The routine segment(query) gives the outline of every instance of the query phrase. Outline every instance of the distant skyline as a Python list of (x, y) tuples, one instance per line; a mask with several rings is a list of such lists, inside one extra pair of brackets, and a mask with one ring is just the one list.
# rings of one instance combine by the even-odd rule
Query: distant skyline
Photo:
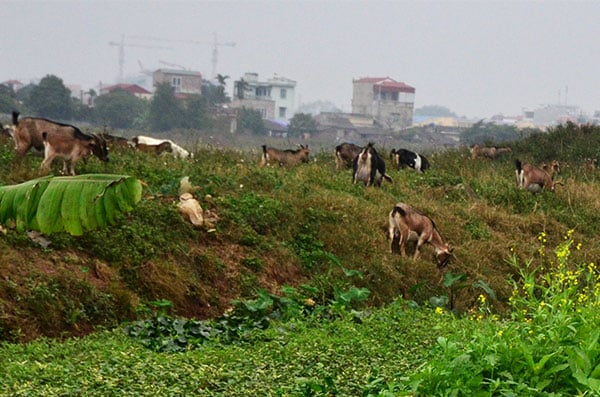
[(460, 116), (485, 117), (500, 113), (507, 116), (520, 115), (523, 108), (531, 109), (544, 104), (566, 104), (579, 107), (588, 114), (600, 109), (600, 74), (597, 70), (600, 60), (600, 1), (334, 1), (327, 0), (199, 1), (64, 1), (0, 0), (0, 17), (3, 33), (0, 37), (0, 81), (16, 79), (26, 83), (53, 73), (68, 85), (79, 84), (85, 89), (116, 83), (119, 72), (118, 46), (108, 44), (124, 39), (124, 76), (141, 75), (141, 68), (152, 70), (173, 65), (199, 71), (209, 79), (212, 71), (212, 43), (215, 32), (220, 42), (236, 44), (218, 46), (217, 72), (229, 76), (227, 89), (231, 96), (233, 83), (247, 72), (256, 72), (263, 81), (277, 74), (297, 81), (297, 105), (320, 100), (332, 102), (344, 111), (351, 111), (352, 80), (363, 77), (389, 77), (415, 87), (415, 108), (430, 105), (445, 106)]

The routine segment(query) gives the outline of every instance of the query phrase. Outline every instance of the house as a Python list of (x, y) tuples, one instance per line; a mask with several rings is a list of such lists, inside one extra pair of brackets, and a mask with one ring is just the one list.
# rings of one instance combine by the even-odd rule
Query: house
[(295, 92), (296, 82), (290, 79), (276, 75), (266, 81), (260, 82), (257, 73), (245, 73), (243, 78), (234, 82), (235, 90), (231, 106), (237, 108), (243, 107), (259, 111), (265, 120), (289, 121), (293, 116), (296, 110), (295, 103)]
[(24, 85), (24, 84), (17, 80), (11, 79), (13, 80), (8, 80), (1, 83), (0, 84), (1, 85), (3, 85), (9, 88), (14, 92), (16, 92), (25, 86)]
[(199, 72), (185, 70), (167, 69), (159, 69), (153, 72), (153, 85), (156, 86), (163, 83), (168, 83), (173, 87), (176, 98), (184, 99), (191, 95), (201, 95), (202, 79), (202, 74)]
[(350, 113), (327, 112), (323, 112), (314, 117), (318, 127), (318, 132), (321, 137), (328, 137), (336, 142), (348, 141), (353, 142), (360, 142), (373, 141), (378, 143), (383, 142), (389, 139), (389, 130), (387, 131), (375, 124), (372, 117), (366, 115)]
[(385, 128), (395, 131), (399, 131), (411, 126), (413, 117), (414, 107), (415, 88), (403, 83), (387, 77), (365, 77), (353, 80), (352, 113), (371, 116), (378, 124)]
[(102, 95), (110, 93), (118, 89), (125, 91), (139, 98), (144, 99), (151, 99), (152, 93), (144, 88), (136, 84), (128, 84), (122, 83), (114, 85), (106, 86), (102, 86), (99, 91), (99, 95)]

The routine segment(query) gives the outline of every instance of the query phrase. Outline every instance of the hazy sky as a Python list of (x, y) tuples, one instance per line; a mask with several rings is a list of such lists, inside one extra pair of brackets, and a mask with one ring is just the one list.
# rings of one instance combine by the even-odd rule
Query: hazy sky
[[(244, 72), (257, 72), (262, 81), (277, 74), (297, 81), (298, 102), (329, 100), (346, 111), (351, 111), (352, 79), (387, 76), (416, 87), (415, 106), (441, 105), (467, 117), (487, 117), (497, 113), (518, 116), (523, 108), (534, 108), (540, 104), (559, 103), (580, 106), (587, 114), (600, 109), (600, 1), (326, 1), (266, 1), (62, 1), (0, 0), (0, 81), (18, 79), (25, 83), (52, 74), (62, 78), (65, 84), (79, 84), (86, 88), (95, 88), (99, 82), (114, 83), (118, 75), (118, 47), (109, 45), (125, 36), (125, 44), (173, 47), (169, 49), (125, 47), (125, 76), (132, 76), (140, 73), (139, 61), (147, 70), (168, 67), (158, 61), (170, 62), (210, 75), (213, 33), (217, 32), (220, 42), (236, 42), (236, 47), (219, 46), (218, 73), (231, 76), (227, 89), (232, 92), (232, 81), (243, 76)], [(156, 41), (137, 39), (131, 36), (158, 37), (172, 41)], [(192, 45), (184, 40), (201, 42)]]

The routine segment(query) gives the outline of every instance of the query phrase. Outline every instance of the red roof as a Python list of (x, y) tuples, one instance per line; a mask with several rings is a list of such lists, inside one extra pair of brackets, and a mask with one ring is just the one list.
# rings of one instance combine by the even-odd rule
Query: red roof
[(151, 94), (151, 92), (136, 84), (130, 84), (120, 83), (122, 84), (118, 84), (104, 88), (106, 91), (111, 92), (115, 90), (116, 89), (121, 89), (128, 92), (132, 94)]
[(404, 83), (396, 81), (388, 77), (366, 77), (358, 79), (352, 81), (358, 83), (364, 83), (373, 84), (374, 91), (391, 92), (400, 92), (415, 93), (415, 88)]

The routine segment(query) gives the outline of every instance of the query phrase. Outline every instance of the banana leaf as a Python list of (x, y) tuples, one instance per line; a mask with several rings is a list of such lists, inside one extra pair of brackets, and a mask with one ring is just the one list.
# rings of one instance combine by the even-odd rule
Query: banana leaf
[(142, 189), (140, 181), (133, 177), (123, 175), (101, 174), (89, 174), (73, 176), (49, 176), (32, 180), (16, 185), (0, 186), (0, 224), (6, 225), (13, 220), (17, 231), (36, 230), (46, 234), (65, 231), (73, 235), (82, 235), (84, 232), (115, 223), (117, 215), (131, 211), (141, 199)]

